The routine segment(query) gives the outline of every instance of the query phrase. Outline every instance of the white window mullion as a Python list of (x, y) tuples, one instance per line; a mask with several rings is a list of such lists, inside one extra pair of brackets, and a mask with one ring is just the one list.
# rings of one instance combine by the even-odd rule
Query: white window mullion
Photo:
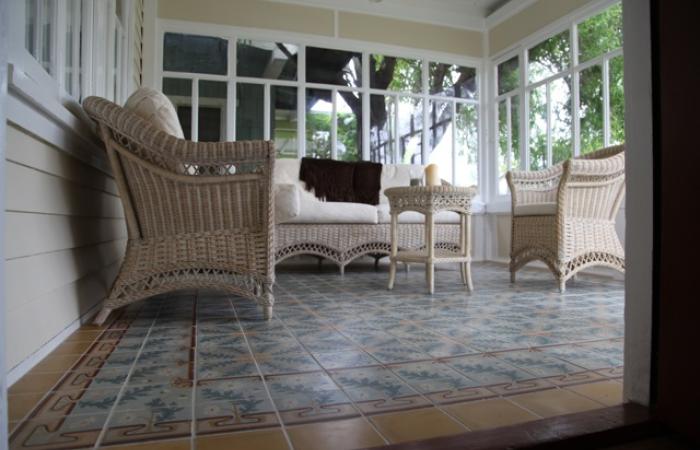
[(572, 85), (572, 122), (573, 144), (573, 156), (576, 157), (580, 155), (580, 114), (579, 110), (580, 104), (580, 71), (575, 69), (578, 67), (578, 55), (579, 51), (578, 44), (578, 32), (576, 23), (571, 24), (571, 45), (572, 57), (571, 57), (573, 72), (571, 81)]
[(393, 114), (391, 118), (394, 124), (393, 128), (393, 132), (392, 147), (391, 149), (394, 163), (402, 162), (398, 159), (400, 158), (399, 133), (399, 95), (392, 95), (393, 109)]
[(604, 59), (602, 70), (603, 92), (603, 119), (604, 141), (604, 147), (609, 146), (611, 141), (610, 118), (610, 95), (609, 82), (610, 84), (609, 75), (609, 59)]
[(305, 80), (306, 82), (305, 46), (299, 46), (298, 54), (297, 56), (298, 62), (297, 66), (299, 83), (297, 90), (297, 150), (299, 158), (304, 157), (306, 153), (306, 91)]
[(236, 82), (230, 79), (227, 83), (226, 115), (226, 141), (234, 141), (236, 138), (236, 113), (237, 115), (236, 106)]
[(362, 55), (362, 121), (360, 125), (361, 127), (362, 139), (361, 160), (370, 160), (370, 128), (371, 124), (370, 117), (370, 78), (369, 61), (370, 57), (369, 52), (365, 51)]
[(77, 99), (81, 98), (80, 88), (81, 84), (81, 56), (80, 52), (81, 44), (81, 36), (83, 36), (84, 32), (82, 28), (82, 13), (81, 0), (74, 4), (71, 12), (73, 17), (72, 43), (71, 41), (73, 59), (71, 68), (72, 76), (72, 89), (73, 94)]
[(331, 159), (337, 159), (337, 94), (338, 90), (334, 88), (331, 92), (332, 107), (331, 122)]
[(81, 53), (81, 62), (79, 72), (75, 75), (81, 78), (81, 98), (85, 98), (94, 94), (93, 79), (93, 72), (94, 68), (93, 63), (93, 20), (94, 2), (91, 0), (82, 0), (82, 10)]
[(552, 121), (551, 87), (551, 84), (547, 82), (546, 89), (546, 165), (551, 167), (552, 163)]
[(271, 87), (270, 83), (264, 83), (264, 100), (263, 115), (264, 113), (263, 122), (263, 140), (269, 140), (271, 135), (271, 116), (270, 118), (271, 110)]
[[(511, 103), (512, 96), (506, 98), (506, 140), (507, 144), (506, 159), (506, 166), (508, 170), (513, 169), (513, 159), (512, 136), (512, 126)], [(500, 136), (498, 136), (498, 140), (496, 142), (500, 144)], [(497, 103), (497, 112), (499, 108), (500, 110), (500, 105)], [(500, 123), (497, 131), (500, 133)]]
[[(429, 157), (429, 130), (430, 126), (429, 117), (429, 102), (428, 98), (429, 94), (429, 59), (422, 59), (422, 91), (423, 95), (422, 104), (422, 112), (423, 120), (422, 133), (421, 160), (423, 165), (427, 165)], [(398, 133), (398, 127), (397, 129), (397, 135)]]
[(529, 74), (528, 73), (528, 64), (527, 49), (522, 49), (520, 56), (521, 65), (520, 78), (520, 88), (521, 98), (519, 103), (520, 137), (520, 170), (528, 170), (530, 166), (529, 143), (529, 137), (530, 133), (529, 126), (529, 102), (530, 92), (525, 88)]
[(456, 107), (457, 103), (453, 99), (450, 106), (452, 115), (451, 119), (452, 133), (451, 151), (452, 165), (452, 170), (450, 183), (455, 184), (457, 177), (457, 109)]
[(228, 141), (232, 141), (236, 140), (236, 118), (237, 114), (236, 101), (236, 76), (237, 40), (235, 37), (228, 40), (228, 50), (227, 54), (228, 58), (227, 77), (228, 78), (227, 85), (226, 118), (226, 138)]
[(198, 122), (199, 116), (198, 112), (199, 106), (199, 78), (193, 78), (192, 83), (191, 113), (191, 140), (196, 142), (198, 139)]
[(54, 35), (52, 41), (52, 60), (54, 67), (54, 76), (59, 87), (59, 92), (64, 92), (68, 91), (65, 78), (65, 51), (66, 53), (65, 41), (67, 29), (67, 23), (70, 6), (68, 0), (60, 0), (56, 2), (54, 10), (54, 22), (55, 26)]

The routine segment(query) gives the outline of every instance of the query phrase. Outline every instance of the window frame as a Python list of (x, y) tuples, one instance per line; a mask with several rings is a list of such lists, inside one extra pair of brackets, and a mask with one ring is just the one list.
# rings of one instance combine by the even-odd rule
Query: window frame
[[(195, 87), (201, 79), (228, 82), (228, 90), (226, 140), (236, 140), (235, 117), (236, 83), (260, 84), (264, 86), (264, 139), (270, 139), (270, 86), (287, 86), (297, 88), (297, 159), (306, 155), (306, 121), (305, 98), (308, 87), (332, 91), (333, 111), (337, 111), (337, 92), (354, 91), (362, 94), (362, 116), (361, 120), (362, 146), (359, 160), (370, 160), (370, 95), (381, 95), (394, 98), (405, 97), (419, 98), (423, 100), (422, 148), (421, 155), (422, 164), (427, 164), (431, 150), (425, 144), (429, 142), (428, 110), (430, 101), (452, 102), (453, 112), (459, 103), (474, 104), (477, 112), (477, 183), (481, 184), (484, 179), (481, 167), (484, 159), (483, 118), (484, 81), (483, 72), (484, 62), (482, 58), (461, 57), (451, 54), (377, 44), (369, 51), (365, 42), (335, 38), (317, 37), (295, 33), (178, 21), (157, 18), (154, 50), (153, 83), (155, 88), (162, 89), (163, 78), (185, 78), (193, 82), (192, 139), (196, 141), (197, 109), (195, 105)], [(215, 75), (163, 70), (163, 45), (165, 33), (178, 33), (210, 36), (229, 40), (227, 75)], [(237, 76), (236, 53), (238, 39), (272, 42), (282, 42), (298, 46), (298, 72), (296, 81)], [(306, 82), (306, 47), (317, 47), (362, 53), (361, 86), (355, 87)], [(421, 92), (417, 93), (371, 88), (369, 74), (369, 59), (371, 54), (421, 60), (422, 80)], [(459, 98), (429, 94), (429, 78), (428, 69), (430, 61), (472, 67), (476, 72), (476, 95), (474, 99)], [(331, 158), (337, 158), (337, 116), (333, 114), (331, 122)], [(457, 145), (452, 143), (452, 173), (442, 175), (445, 179), (454, 180), (456, 171)], [(393, 139), (393, 157), (398, 157), (398, 139)], [(456, 114), (452, 115), (452, 126), (456, 128)]]
[[(488, 74), (490, 81), (489, 120), (492, 125), (489, 135), (493, 145), (489, 156), (492, 158), (491, 173), (493, 180), (490, 186), (493, 201), (506, 201), (510, 196), (509, 192), (502, 193), (499, 186), (502, 182), (499, 164), (499, 104), (506, 99), (509, 104), (514, 96), (519, 96), (519, 133), (520, 159), (517, 167), (512, 164), (512, 123), (507, 124), (507, 133), (509, 137), (507, 158), (508, 170), (530, 170), (530, 128), (529, 124), (530, 112), (530, 92), (542, 86), (547, 86), (548, 93), (550, 84), (554, 81), (571, 77), (571, 113), (572, 157), (580, 156), (580, 72), (599, 64), (602, 68), (603, 92), (603, 146), (611, 145), (610, 108), (610, 86), (609, 65), (611, 60), (624, 55), (622, 46), (580, 63), (578, 47), (578, 25), (590, 18), (621, 2), (621, 0), (604, 0), (592, 4), (577, 13), (567, 16), (491, 58)], [(569, 31), (570, 43), (570, 63), (568, 68), (532, 83), (529, 82), (528, 53), (530, 49), (565, 31)], [(518, 57), (519, 65), (519, 84), (516, 88), (498, 95), (498, 66), (514, 57)], [(547, 167), (552, 166), (551, 125), (551, 100), (547, 99)], [(511, 120), (511, 110), (507, 109), (507, 121)]]

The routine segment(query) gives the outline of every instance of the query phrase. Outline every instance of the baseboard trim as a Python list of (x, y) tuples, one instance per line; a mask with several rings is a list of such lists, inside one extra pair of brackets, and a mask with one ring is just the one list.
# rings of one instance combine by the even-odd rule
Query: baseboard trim
[(61, 344), (74, 332), (79, 329), (81, 325), (94, 315), (102, 304), (100, 300), (87, 311), (34, 352), (11, 369), (6, 375), (7, 388), (11, 386), (22, 377), (26, 374), (43, 359)]

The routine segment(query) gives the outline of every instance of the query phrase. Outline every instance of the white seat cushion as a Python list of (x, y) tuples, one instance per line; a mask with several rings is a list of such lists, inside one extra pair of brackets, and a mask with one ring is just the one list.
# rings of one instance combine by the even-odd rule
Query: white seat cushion
[[(459, 224), (459, 214), (451, 211), (441, 211), (434, 217), (434, 223), (439, 224)], [(418, 223), (423, 224), (425, 221), (425, 216), (421, 213), (413, 211), (407, 211), (399, 214), (399, 223)], [(390, 223), (391, 217), (390, 212), (390, 208), (388, 204), (381, 204), (377, 207), (378, 211), (378, 217), (379, 223)]]
[(554, 215), (556, 214), (557, 204), (553, 202), (549, 203), (537, 203), (521, 205), (515, 207), (514, 212), (514, 216), (533, 216)]
[(325, 223), (364, 224), (377, 224), (377, 207), (370, 205), (358, 203), (338, 202), (323, 202), (314, 198), (312, 201), (302, 198), (300, 204), (300, 211), (298, 216), (288, 221), (288, 223), (306, 223), (321, 224)]
[(143, 87), (135, 91), (126, 102), (124, 107), (130, 110), (159, 129), (169, 134), (184, 140), (184, 134), (175, 108), (169, 99), (163, 93), (151, 88)]
[(300, 200), (299, 191), (296, 185), (292, 184), (277, 184), (274, 186), (275, 216), (275, 223), (283, 223), (288, 222), (296, 217), (300, 214)]

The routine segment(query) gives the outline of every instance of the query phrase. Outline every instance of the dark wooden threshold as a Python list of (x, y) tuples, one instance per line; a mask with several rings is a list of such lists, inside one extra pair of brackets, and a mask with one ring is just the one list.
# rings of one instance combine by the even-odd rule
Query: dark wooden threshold
[(651, 418), (648, 408), (635, 404), (625, 404), (618, 406), (544, 419), (518, 425), (406, 443), (391, 445), (383, 448), (390, 450), (476, 450), (540, 448), (545, 449), (583, 449), (602, 448), (660, 434), (662, 430)]

